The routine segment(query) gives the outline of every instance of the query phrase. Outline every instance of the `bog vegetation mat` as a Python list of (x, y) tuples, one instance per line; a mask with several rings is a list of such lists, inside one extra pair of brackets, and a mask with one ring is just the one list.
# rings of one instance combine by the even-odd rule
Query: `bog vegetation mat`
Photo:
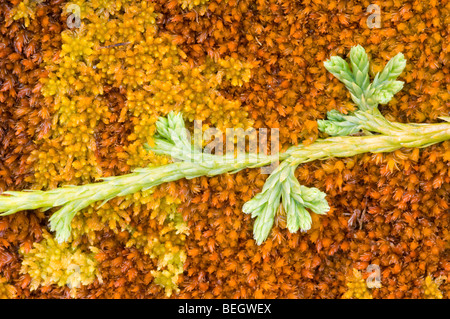
[(0, 5), (0, 298), (230, 298), (325, 299), (450, 298), (450, 104), (449, 41), (450, 5), (448, 1), (393, 0), (389, 1), (254, 0), (4, 0)]

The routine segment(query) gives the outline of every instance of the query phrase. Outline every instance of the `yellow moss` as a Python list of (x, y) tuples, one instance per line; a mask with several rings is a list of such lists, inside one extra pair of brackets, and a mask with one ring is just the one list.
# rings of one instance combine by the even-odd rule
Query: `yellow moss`
[[(61, 35), (62, 45), (59, 58), (44, 61), (49, 76), (42, 80), (42, 92), (47, 104), (52, 106), (53, 121), (51, 129), (37, 151), (28, 159), (34, 162), (34, 179), (28, 179), (35, 189), (52, 188), (65, 184), (81, 184), (91, 182), (103, 175), (96, 161), (96, 142), (93, 134), (100, 120), (107, 124), (111, 116), (103, 90), (104, 86), (111, 86), (126, 92), (126, 105), (119, 118), (120, 122), (129, 121), (133, 122), (133, 131), (128, 137), (129, 143), (119, 155), (131, 168), (167, 164), (170, 158), (153, 154), (144, 149), (145, 142), (152, 146), (158, 117), (173, 111), (183, 111), (186, 121), (201, 120), (206, 122), (203, 128), (214, 126), (223, 131), (228, 127), (247, 128), (253, 124), (239, 101), (229, 101), (217, 91), (223, 81), (227, 81), (233, 86), (240, 86), (249, 81), (252, 65), (232, 58), (217, 61), (207, 60), (206, 64), (193, 68), (185, 61), (186, 55), (173, 42), (173, 36), (157, 32), (156, 21), (157, 15), (151, 2), (145, 1), (119, 0), (112, 1), (100, 0), (77, 0), (65, 5), (64, 11), (67, 16), (76, 12), (70, 12), (68, 5), (75, 4), (80, 8), (81, 27), (63, 31)], [(155, 271), (155, 282), (165, 287), (168, 295), (176, 290), (176, 283), (183, 270), (185, 255), (183, 251), (185, 237), (189, 230), (176, 209), (180, 201), (169, 196), (156, 195), (150, 190), (112, 200), (99, 208), (97, 203), (79, 213), (72, 222), (72, 244), (78, 244), (84, 234), (93, 244), (97, 232), (107, 227), (116, 232), (128, 231), (131, 236), (126, 246), (134, 246), (158, 260), (158, 267)], [(159, 229), (140, 231), (130, 226), (131, 216), (136, 215), (158, 220)], [(39, 281), (34, 280), (34, 286), (41, 282), (48, 283), (48, 274)], [(39, 263), (38, 256), (33, 256), (33, 263)], [(202, 0), (198, 4), (207, 3)]]
[(112, 207), (107, 203), (101, 208), (97, 209), (92, 205), (75, 216), (71, 225), (72, 226), (71, 239), (74, 244), (79, 242), (84, 234), (90, 243), (94, 243), (96, 238), (97, 232), (107, 228), (118, 231), (122, 229), (123, 231), (126, 227), (126, 220), (118, 207)]
[[(188, 230), (185, 222), (181, 219), (181, 215), (176, 211), (181, 200), (168, 196), (154, 195), (154, 189), (152, 189), (113, 199), (102, 206), (98, 207), (101, 203), (96, 203), (85, 209), (75, 216), (72, 222), (72, 241), (78, 242), (83, 235), (87, 235), (92, 245), (94, 243), (95, 233), (107, 227), (116, 232), (127, 230), (132, 235), (127, 247), (134, 246), (138, 248), (144, 248), (157, 234), (143, 234), (138, 232), (129, 225), (132, 215), (138, 214), (142, 217), (157, 220), (159, 225), (163, 225), (164, 227), (161, 233), (165, 232), (165, 229), (172, 230), (178, 233), (182, 233), (187, 234)], [(144, 252), (151, 254), (151, 250), (148, 249)], [(135, 238), (143, 238), (142, 241)], [(148, 237), (151, 237), (149, 241)]]
[(28, 27), (30, 23), (30, 20), (35, 18), (35, 12), (37, 4), (41, 1), (31, 0), (25, 0), (21, 2), (10, 11), (9, 15), (9, 19), (11, 19), (15, 21), (23, 18), (25, 27)]
[(251, 76), (251, 71), (252, 65), (249, 63), (244, 63), (240, 61), (233, 58), (229, 58), (227, 59), (219, 59), (217, 63), (210, 59), (208, 59), (207, 64), (207, 71), (211, 76), (212, 80), (216, 80), (219, 85), (222, 81), (223, 77), (230, 82), (232, 86), (241, 86), (245, 83), (249, 81)]
[[(166, 228), (172, 229), (161, 236), (157, 242), (159, 244), (153, 245), (152, 256), (158, 258), (158, 263), (157, 270), (151, 272), (155, 279), (154, 280), (155, 283), (164, 287), (166, 295), (170, 297), (173, 292), (178, 292), (179, 290), (177, 285), (180, 273), (181, 275), (184, 269), (183, 266), (186, 259), (186, 254), (184, 251), (184, 245), (186, 236), (188, 233), (187, 225), (182, 220), (181, 215), (177, 215), (178, 222), (176, 221)], [(181, 225), (182, 230), (179, 229)]]
[[(54, 188), (60, 183), (81, 184), (102, 176), (97, 167), (95, 157), (95, 143), (93, 132), (99, 121), (107, 123), (110, 116), (107, 105), (102, 97), (104, 84), (126, 89), (127, 100), (125, 112), (121, 114), (121, 121), (130, 120), (134, 123), (134, 132), (129, 136), (130, 144), (121, 155), (131, 167), (167, 164), (168, 157), (157, 156), (143, 149), (145, 143), (152, 145), (157, 118), (173, 110), (182, 110), (187, 120), (201, 120), (222, 130), (228, 127), (249, 127), (253, 124), (248, 118), (248, 113), (239, 101), (229, 101), (219, 94), (217, 88), (224, 79), (237, 86), (249, 81), (251, 65), (232, 58), (219, 60), (217, 64), (210, 59), (204, 66), (192, 68), (182, 60), (184, 53), (172, 43), (172, 36), (165, 34), (157, 34), (155, 22), (156, 15), (152, 4), (145, 1), (116, 1), (107, 15), (96, 15), (96, 10), (104, 8), (105, 3), (101, 1), (88, 2), (75, 1), (80, 8), (84, 26), (75, 30), (62, 31), (62, 48), (59, 60), (45, 61), (50, 75), (43, 80), (42, 93), (53, 107), (55, 115), (51, 133), (38, 152), (34, 153), (30, 160), (39, 160), (35, 172), (35, 188)], [(118, 8), (123, 8), (124, 14), (111, 15)], [(48, 155), (52, 148), (55, 155)]]
[(182, 225), (186, 227), (185, 223), (183, 222), (180, 213), (173, 219), (174, 223), (170, 223), (160, 234), (160, 238), (154, 241), (151, 254), (154, 258), (158, 258), (157, 270), (151, 272), (154, 277), (154, 282), (159, 285), (165, 288), (165, 292), (167, 296), (171, 296), (172, 293), (179, 291), (177, 284), (178, 283), (179, 275), (183, 273), (183, 266), (186, 259), (186, 254), (183, 249), (187, 232), (180, 232), (177, 226)]
[(351, 276), (346, 284), (348, 288), (348, 289), (344, 294), (341, 299), (372, 299), (372, 295), (370, 291), (367, 287), (366, 282), (362, 277), (362, 274), (357, 269), (353, 269), (353, 276)]
[(0, 277), (0, 299), (11, 299), (16, 298), (16, 288), (12, 285), (8, 284), (8, 283), (7, 279), (1, 276)]
[(91, 252), (85, 252), (78, 248), (66, 243), (59, 244), (49, 233), (44, 232), (42, 241), (33, 244), (33, 248), (27, 253), (22, 250), (19, 252), (23, 254), (23, 260), (20, 272), (23, 274), (29, 274), (32, 279), (30, 289), (34, 290), (41, 286), (47, 286), (55, 284), (61, 287), (67, 285), (71, 290), (72, 297), (75, 297), (77, 288), (81, 285), (89, 285), (97, 278), (102, 281), (97, 269), (98, 263), (94, 257), (98, 250), (96, 247), (90, 247)]
[(186, 255), (183, 250), (179, 250), (178, 252), (165, 254), (163, 258), (159, 259), (158, 264), (158, 270), (152, 271), (151, 272), (155, 279), (154, 280), (155, 283), (165, 288), (165, 292), (167, 296), (171, 296), (173, 292), (178, 292), (179, 290), (177, 284), (179, 279), (179, 275), (183, 273), (183, 266), (186, 259)]
[(434, 280), (431, 276), (427, 276), (424, 281), (423, 285), (424, 299), (442, 299), (443, 295), (439, 288), (440, 284), (446, 279), (444, 277), (440, 277)]
[(36, 159), (34, 179), (35, 188), (54, 188), (60, 183), (68, 184), (69, 183), (76, 184), (90, 182), (93, 178), (97, 178), (101, 176), (101, 171), (97, 164), (95, 153), (96, 147), (94, 136), (94, 131), (97, 124), (104, 116), (108, 116), (108, 109), (104, 100), (99, 97), (75, 97), (72, 99), (63, 96), (54, 106), (58, 113), (54, 118), (55, 129), (50, 133), (50, 137), (41, 145), (40, 149), (32, 154), (31, 160)]
[(195, 7), (204, 5), (208, 3), (210, 1), (208, 0), (179, 0), (179, 4), (180, 4), (182, 9), (188, 9), (190, 10)]

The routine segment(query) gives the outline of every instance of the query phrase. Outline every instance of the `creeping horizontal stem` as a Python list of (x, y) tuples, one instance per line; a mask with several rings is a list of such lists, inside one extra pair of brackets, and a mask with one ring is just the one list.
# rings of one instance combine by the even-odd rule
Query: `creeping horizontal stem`
[[(154, 187), (161, 184), (185, 178), (190, 179), (202, 176), (212, 176), (227, 173), (234, 173), (242, 169), (260, 167), (271, 164), (275, 160), (276, 156), (264, 156), (246, 153), (241, 155), (241, 159), (225, 161), (220, 155), (208, 155), (208, 159), (216, 158), (215, 162), (176, 162), (157, 167), (140, 168), (131, 173), (126, 175), (104, 178), (102, 182), (76, 186), (68, 186), (46, 191), (6, 191), (0, 198), (0, 208), (1, 216), (12, 214), (22, 210), (45, 209), (60, 206), (64, 206), (50, 218), (51, 228), (57, 231), (59, 241), (66, 241), (70, 235), (70, 223), (73, 217), (77, 212), (95, 202), (105, 202), (117, 196), (123, 196)], [(403, 134), (363, 136), (344, 136), (321, 139), (307, 146), (301, 145), (291, 147), (286, 152), (279, 155), (279, 160), (286, 160), (289, 164), (295, 167), (301, 163), (337, 157), (346, 157), (368, 152), (372, 153), (391, 152), (403, 147), (424, 147), (450, 139), (450, 123), (415, 125), (410, 124), (414, 132), (406, 130)]]

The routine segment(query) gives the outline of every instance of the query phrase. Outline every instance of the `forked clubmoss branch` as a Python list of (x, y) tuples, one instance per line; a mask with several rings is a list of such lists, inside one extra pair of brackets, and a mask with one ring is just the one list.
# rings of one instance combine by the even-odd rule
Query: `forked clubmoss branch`
[[(368, 73), (369, 65), (368, 57), (362, 46), (355, 46), (350, 53), (350, 65), (340, 57), (333, 57), (325, 63), (325, 68), (345, 84), (358, 108), (355, 112), (345, 115), (335, 110), (328, 112), (326, 120), (318, 120), (319, 130), (333, 136), (325, 139), (319, 139), (307, 146), (301, 145), (293, 146), (279, 156), (251, 153), (216, 155), (206, 153), (192, 145), (188, 137), (181, 114), (169, 113), (167, 117), (158, 119), (155, 147), (147, 149), (159, 154), (168, 155), (179, 161), (164, 166), (141, 168), (128, 175), (104, 178), (102, 182), (78, 186), (69, 186), (47, 191), (9, 191), (0, 196), (0, 216), (9, 215), (22, 210), (45, 209), (62, 206), (50, 219), (50, 229), (56, 232), (57, 241), (66, 241), (70, 236), (72, 219), (78, 211), (96, 202), (102, 204), (117, 196), (123, 196), (183, 178), (190, 179), (202, 176), (212, 176), (227, 173), (235, 173), (243, 169), (266, 166), (279, 159), (282, 163), (269, 176), (261, 192), (243, 206), (244, 213), (250, 214), (256, 218), (254, 225), (254, 238), (259, 245), (267, 238), (273, 225), (276, 212), (281, 204), (286, 212), (287, 220), (287, 227), (290, 232), (307, 231), (311, 226), (311, 217), (308, 209), (318, 214), (324, 214), (330, 209), (325, 194), (316, 188), (310, 188), (300, 185), (294, 174), (296, 167), (301, 163), (338, 157), (346, 157), (368, 152), (372, 153), (391, 152), (403, 147), (421, 148), (450, 139), (450, 123), (426, 124), (407, 124), (391, 122), (384, 118), (377, 108), (378, 104), (386, 104), (403, 86), (403, 82), (396, 80), (407, 64), (401, 52), (390, 60), (381, 73), (377, 74), (371, 84)], [(362, 131), (365, 136), (349, 136)], [(442, 117), (448, 123), (449, 117)]]

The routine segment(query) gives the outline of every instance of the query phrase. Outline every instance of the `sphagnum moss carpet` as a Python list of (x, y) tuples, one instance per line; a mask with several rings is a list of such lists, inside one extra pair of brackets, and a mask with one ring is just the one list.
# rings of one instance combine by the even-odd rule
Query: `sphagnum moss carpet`
[[(448, 140), (449, 92), (449, 1), (357, 1), (211, 0), (199, 1), (75, 0), (11, 0), (0, 3), (0, 172), (1, 210), (15, 213), (0, 218), (0, 298), (443, 298), (449, 298), (450, 144)], [(258, 143), (264, 130), (277, 130), (277, 139), (269, 141), (269, 149), (279, 148), (280, 166), (269, 176), (251, 160), (268, 163), (273, 159), (267, 153), (248, 160), (215, 147), (214, 154), (204, 154), (212, 135), (232, 129), (258, 131)], [(112, 183), (128, 176), (126, 191), (82, 206), (89, 194), (102, 197), (103, 187), (73, 195), (76, 190), (103, 182)], [(19, 192), (28, 190), (70, 193), (42, 206), (41, 193)], [(364, 152), (345, 153), (356, 141), (367, 141)], [(146, 168), (152, 171), (148, 189), (138, 187)], [(320, 141), (334, 141), (341, 146), (331, 150)], [(235, 144), (237, 136), (220, 140)], [(202, 162), (191, 156), (200, 150)], [(195, 164), (191, 171), (182, 163)], [(245, 150), (250, 153), (251, 135)], [(205, 140), (195, 140), (197, 131)], [(179, 170), (164, 170), (174, 164)], [(156, 185), (157, 175), (165, 182)], [(184, 127), (193, 135), (190, 141)]]

